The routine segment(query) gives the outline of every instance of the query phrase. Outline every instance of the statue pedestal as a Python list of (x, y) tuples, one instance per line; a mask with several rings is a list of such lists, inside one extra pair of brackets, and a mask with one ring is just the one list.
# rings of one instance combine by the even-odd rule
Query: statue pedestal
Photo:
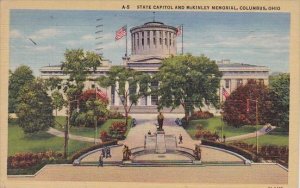
[(165, 132), (163, 130), (159, 130), (158, 132), (157, 130), (156, 137), (156, 151), (155, 149), (156, 153), (157, 153), (161, 154), (166, 153), (166, 147), (165, 136)]
[(194, 160), (193, 163), (196, 164), (202, 164), (202, 161), (200, 160)]

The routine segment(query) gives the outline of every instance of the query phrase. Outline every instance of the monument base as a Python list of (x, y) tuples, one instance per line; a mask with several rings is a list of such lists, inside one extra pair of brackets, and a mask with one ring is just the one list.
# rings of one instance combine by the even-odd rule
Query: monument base
[(156, 153), (157, 153), (161, 154), (166, 153), (166, 147), (165, 136), (165, 132), (162, 130), (160, 130), (156, 132), (156, 151), (155, 149)]

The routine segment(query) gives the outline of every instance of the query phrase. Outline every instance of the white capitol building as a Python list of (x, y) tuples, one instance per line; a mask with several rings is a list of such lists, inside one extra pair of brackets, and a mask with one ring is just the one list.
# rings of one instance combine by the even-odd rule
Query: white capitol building
[[(134, 27), (130, 29), (131, 43), (131, 55), (123, 58), (123, 66), (129, 67), (133, 69), (151, 74), (153, 74), (157, 72), (162, 60), (172, 55), (177, 55), (176, 27), (171, 26), (163, 24), (165, 23), (153, 21), (154, 22), (148, 22), (142, 25)], [(269, 73), (269, 68), (264, 66), (259, 66), (240, 63), (233, 63), (228, 60), (216, 61), (223, 75), (220, 83), (219, 94), (221, 102), (225, 100), (220, 90), (224, 87), (229, 94), (239, 86), (247, 83), (248, 79), (253, 79), (265, 84), (268, 85)], [(110, 103), (110, 108), (122, 110), (120, 98), (115, 91), (116, 88), (102, 88), (93, 81), (95, 78), (106, 74), (113, 65), (110, 61), (106, 60), (102, 62), (101, 67), (98, 67), (96, 71), (91, 73), (88, 80), (85, 84), (86, 89), (97, 87), (108, 95)], [(131, 112), (135, 113), (140, 112), (157, 112), (156, 106), (159, 96), (151, 95), (140, 99), (136, 106), (132, 108)], [(45, 66), (40, 69), (42, 79), (43, 78), (58, 77), (62, 79), (67, 79), (68, 75), (63, 74), (59, 64), (56, 66)], [(151, 83), (152, 86), (158, 86), (158, 83)], [(182, 112), (182, 109), (178, 109), (173, 112)], [(169, 112), (169, 109), (165, 109), (164, 112)]]

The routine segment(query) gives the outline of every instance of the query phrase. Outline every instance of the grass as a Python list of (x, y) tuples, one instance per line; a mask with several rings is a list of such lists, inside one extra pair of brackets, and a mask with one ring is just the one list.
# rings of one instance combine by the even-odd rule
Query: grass
[[(197, 131), (197, 125), (202, 125), (203, 129), (207, 130), (213, 133), (216, 131), (218, 132), (221, 137), (222, 127), (222, 123), (223, 125), (223, 133), (227, 138), (229, 137), (236, 136), (253, 132), (257, 131), (256, 130), (256, 126), (248, 125), (243, 126), (239, 128), (236, 128), (232, 126), (227, 125), (227, 124), (222, 122), (220, 117), (212, 117), (214, 118), (199, 120), (192, 120), (186, 130), (191, 136), (191, 137), (195, 139), (195, 134)], [(263, 125), (259, 125), (257, 129), (261, 129)]]
[[(72, 126), (71, 128), (70, 126), (70, 133), (74, 135), (82, 136), (87, 137), (94, 138), (95, 134), (95, 128), (85, 127), (76, 127)], [(108, 133), (110, 125), (114, 122), (121, 121), (125, 122), (125, 119), (109, 119), (103, 124), (98, 126), (96, 135), (99, 137), (99, 133), (102, 131), (107, 131)], [(55, 126), (55, 128), (61, 131), (64, 131), (63, 127), (59, 126), (61, 125), (65, 125), (66, 121), (66, 117), (62, 116), (57, 116), (56, 118), (56, 122), (58, 122)], [(128, 128), (126, 132), (125, 135), (126, 137), (130, 129), (128, 126)], [(128, 120), (128, 125), (132, 124), (131, 123), (131, 119)]]
[[(258, 143), (260, 146), (265, 145), (271, 145), (284, 146), (288, 146), (289, 142), (289, 139), (288, 135), (284, 134), (279, 134), (277, 135), (273, 134), (271, 135), (265, 135), (258, 137)], [(250, 138), (252, 139), (247, 139), (241, 141), (248, 143), (249, 144), (256, 144), (256, 138)]]
[[(47, 132), (43, 131), (37, 133), (25, 135), (23, 131), (17, 124), (15, 120), (13, 120), (9, 122), (8, 131), (8, 156), (14, 155), (14, 154), (22, 152), (38, 152), (47, 151), (51, 150), (63, 153), (64, 149), (64, 138), (60, 138), (49, 134)], [(69, 156), (82, 148), (84, 148), (93, 145), (93, 143), (83, 142), (79, 141), (69, 140)]]

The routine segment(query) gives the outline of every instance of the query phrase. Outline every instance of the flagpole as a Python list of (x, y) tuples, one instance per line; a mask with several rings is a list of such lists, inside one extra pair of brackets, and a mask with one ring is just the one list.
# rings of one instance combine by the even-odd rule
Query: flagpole
[(183, 54), (183, 33), (184, 35), (183, 30), (183, 24), (181, 25), (182, 29), (181, 27), (182, 33), (182, 56)]
[(127, 24), (125, 25), (126, 29), (126, 51), (125, 56), (127, 59)]

